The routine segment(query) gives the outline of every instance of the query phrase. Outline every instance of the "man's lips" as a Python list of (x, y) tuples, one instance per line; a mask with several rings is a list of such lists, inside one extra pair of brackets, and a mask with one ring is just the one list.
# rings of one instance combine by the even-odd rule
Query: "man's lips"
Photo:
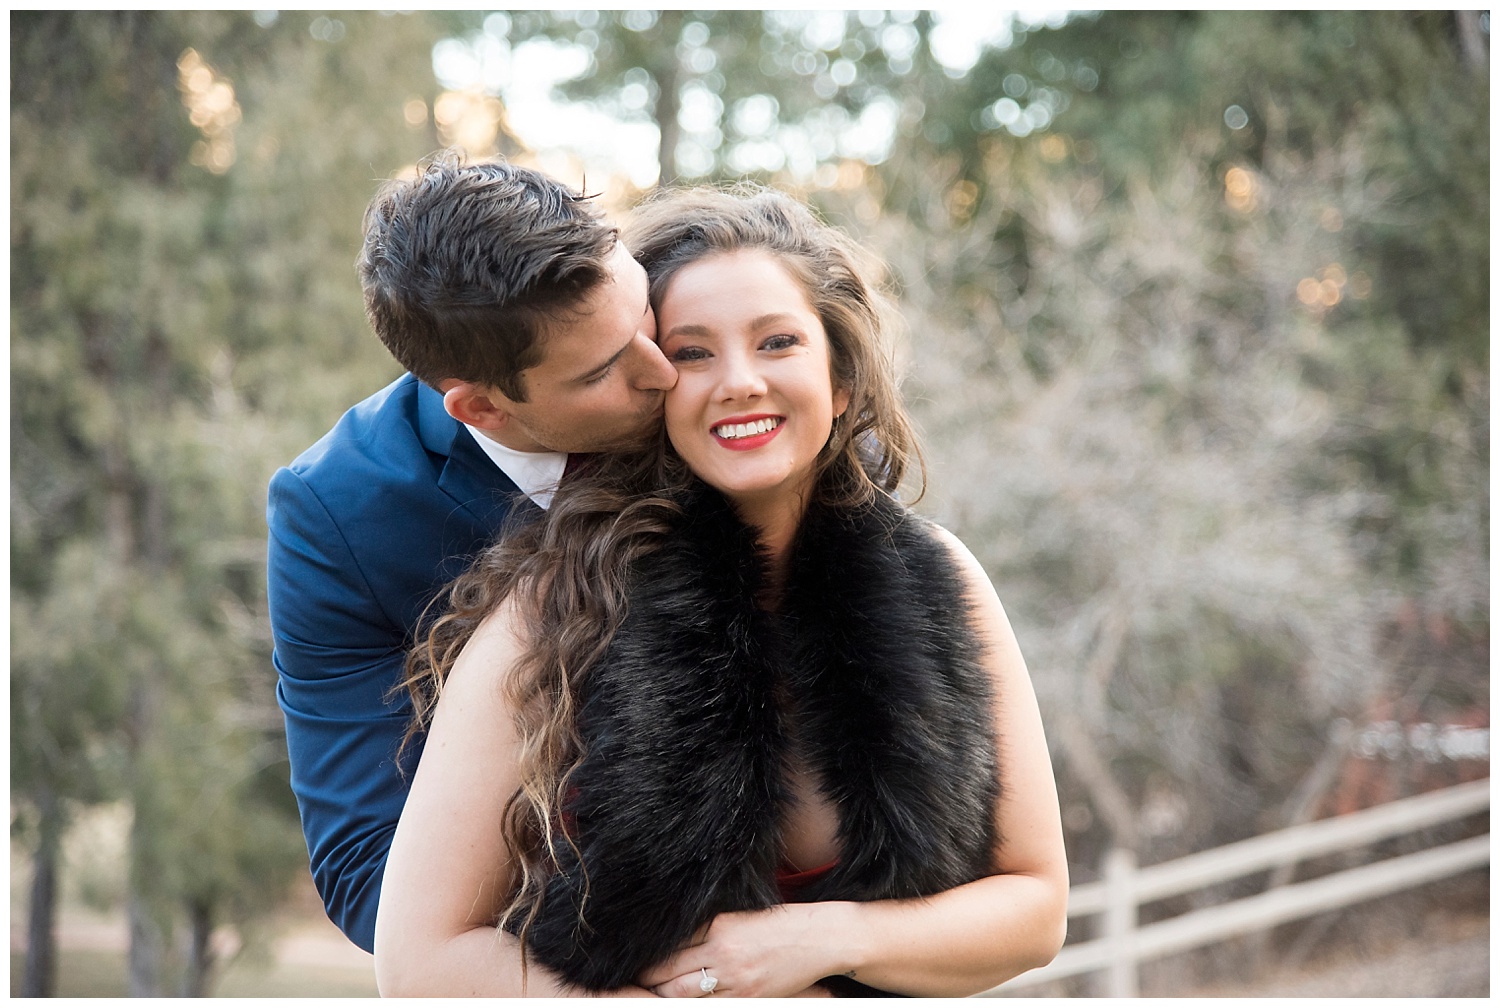
[(719, 444), (732, 450), (746, 451), (761, 447), (773, 439), (782, 428), (785, 417), (764, 414), (728, 418), (711, 427), (711, 433)]

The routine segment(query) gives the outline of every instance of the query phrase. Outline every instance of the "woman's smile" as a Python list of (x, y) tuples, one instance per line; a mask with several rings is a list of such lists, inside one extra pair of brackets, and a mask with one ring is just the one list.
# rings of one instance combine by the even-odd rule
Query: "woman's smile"
[(712, 432), (725, 448), (736, 451), (748, 451), (767, 445), (781, 430), (786, 418), (777, 416), (732, 417), (712, 427)]

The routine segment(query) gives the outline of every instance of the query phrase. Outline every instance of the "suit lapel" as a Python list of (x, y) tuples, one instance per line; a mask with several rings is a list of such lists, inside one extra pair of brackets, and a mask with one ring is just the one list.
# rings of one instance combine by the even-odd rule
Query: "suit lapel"
[(532, 508), (536, 507), (478, 445), (469, 431), (446, 412), (441, 394), (424, 385), (418, 391), (418, 435), (427, 451), (444, 460), (437, 481), (438, 487), (484, 527), (493, 530), (513, 508)]

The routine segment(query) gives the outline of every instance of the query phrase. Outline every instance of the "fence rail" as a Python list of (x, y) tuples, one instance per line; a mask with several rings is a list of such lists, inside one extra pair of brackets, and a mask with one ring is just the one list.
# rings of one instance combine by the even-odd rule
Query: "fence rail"
[(1009, 994), (1034, 985), (1101, 970), (1106, 971), (1105, 992), (1110, 996), (1135, 997), (1139, 963), (1441, 879), (1489, 864), (1489, 834), (1337, 872), (1137, 927), (1139, 906), (1268, 869), (1343, 851), (1471, 815), (1490, 807), (1488, 778), (1353, 813), (1293, 827), (1138, 870), (1131, 852), (1115, 850), (1106, 855), (1102, 880), (1074, 887), (1070, 895), (1069, 918), (1103, 915), (1103, 937), (1064, 948), (1050, 965), (1021, 975), (986, 994)]

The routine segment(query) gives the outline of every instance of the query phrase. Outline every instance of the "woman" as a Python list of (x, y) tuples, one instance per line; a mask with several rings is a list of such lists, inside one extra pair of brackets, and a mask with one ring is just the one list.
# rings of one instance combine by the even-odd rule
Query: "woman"
[(637, 454), (606, 456), (559, 491), (546, 518), (505, 538), (454, 585), (449, 612), (413, 663), (410, 684), (428, 740), (386, 867), (376, 939), (377, 974), (386, 994), (566, 994), (775, 996), (886, 992), (917, 995), (971, 995), (1052, 959), (1064, 936), (1067, 877), (1054, 783), (1030, 680), (1004, 612), (979, 564), (958, 541), (893, 501), (913, 442), (881, 344), (884, 306), (858, 248), (791, 199), (773, 192), (698, 191), (673, 194), (638, 211), (626, 240), (650, 276), (660, 346), (680, 375), (665, 404), (665, 441)]

